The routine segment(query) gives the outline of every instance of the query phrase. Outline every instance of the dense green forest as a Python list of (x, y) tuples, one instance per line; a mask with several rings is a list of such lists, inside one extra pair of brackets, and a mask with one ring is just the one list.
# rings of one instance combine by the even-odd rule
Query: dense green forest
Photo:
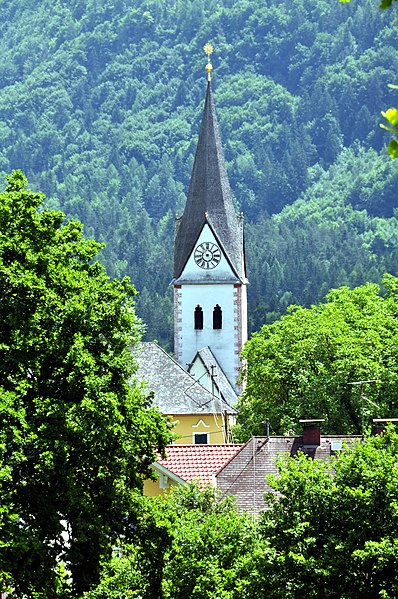
[(101, 255), (110, 276), (130, 275), (140, 293), (137, 309), (147, 325), (147, 336), (171, 348), (171, 280), (175, 212), (183, 211), (205, 92), (203, 43), (211, 41), (215, 47), (213, 87), (230, 179), (238, 210), (245, 213), (251, 330), (275, 319), (292, 303), (307, 305), (320, 300), (331, 287), (360, 285), (366, 281), (380, 282), (385, 271), (398, 275), (398, 222), (395, 210), (398, 175), (398, 161), (391, 161), (385, 150), (389, 135), (378, 127), (381, 111), (396, 103), (397, 92), (388, 88), (398, 69), (396, 46), (397, 11), (380, 12), (374, 0), (343, 4), (326, 0), (284, 0), (278, 2), (251, 0), (133, 0), (3, 0), (0, 11), (0, 173), (21, 167), (33, 187), (47, 194), (47, 204), (85, 222), (85, 233), (107, 244)]

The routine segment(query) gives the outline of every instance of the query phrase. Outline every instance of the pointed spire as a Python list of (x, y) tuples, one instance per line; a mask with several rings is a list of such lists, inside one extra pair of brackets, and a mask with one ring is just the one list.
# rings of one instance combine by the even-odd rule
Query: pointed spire
[(205, 223), (208, 223), (219, 242), (232, 268), (239, 279), (244, 279), (243, 240), (243, 225), (242, 218), (236, 214), (233, 206), (232, 197), (224, 161), (220, 135), (212, 95), (211, 84), (208, 80), (204, 111), (186, 205), (183, 216), (177, 221), (175, 248), (175, 259), (174, 278), (180, 277), (187, 261), (193, 250)]

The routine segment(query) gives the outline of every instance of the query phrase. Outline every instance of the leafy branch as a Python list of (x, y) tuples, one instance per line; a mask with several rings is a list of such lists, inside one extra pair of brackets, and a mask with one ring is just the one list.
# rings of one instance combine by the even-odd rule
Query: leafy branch
[[(381, 0), (380, 3), (379, 8), (382, 10), (384, 10), (391, 7), (393, 2), (397, 0)], [(339, 0), (339, 2), (344, 3), (348, 3), (352, 0)]]
[[(381, 123), (380, 127), (394, 134), (394, 135), (398, 135), (398, 108), (390, 108), (386, 111), (381, 113), (388, 123), (388, 125)], [(398, 141), (395, 139), (391, 139), (388, 145), (387, 150), (389, 155), (393, 158), (398, 158)], [(398, 89), (398, 86), (396, 85), (389, 84), (389, 88)]]
[[(380, 127), (387, 130), (395, 135), (398, 135), (398, 109), (394, 108), (389, 108), (386, 112), (382, 111), (382, 115), (390, 125), (380, 124)], [(398, 158), (398, 141), (395, 139), (391, 139), (387, 147), (387, 151), (391, 158)], [(398, 0), (381, 0), (379, 7), (382, 10), (384, 10), (391, 7), (393, 2)], [(389, 88), (398, 89), (398, 86), (396, 85), (389, 84)], [(342, 3), (349, 3), (351, 0), (338, 0)]]

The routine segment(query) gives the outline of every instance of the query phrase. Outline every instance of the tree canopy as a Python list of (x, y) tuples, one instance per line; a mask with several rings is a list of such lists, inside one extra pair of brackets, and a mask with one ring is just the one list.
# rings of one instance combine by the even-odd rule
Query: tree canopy
[(145, 527), (145, 534), (138, 536), (134, 545), (123, 544), (123, 556), (115, 558), (103, 568), (100, 585), (84, 596), (88, 599), (117, 599), (121, 597), (139, 597), (143, 599), (184, 599), (188, 597), (195, 599), (250, 599), (254, 596), (261, 599), (266, 573), (261, 570), (268, 559), (268, 543), (262, 539), (255, 519), (248, 515), (238, 513), (232, 498), (222, 498), (212, 487), (199, 489), (195, 484), (185, 487), (174, 487), (167, 496), (148, 501), (143, 510), (150, 525)]
[[(381, 123), (381, 127), (387, 130), (392, 133), (396, 136), (398, 135), (398, 110), (395, 108), (390, 108), (387, 110), (382, 112), (382, 115), (385, 119), (387, 121), (387, 125)], [(398, 158), (398, 141), (394, 138), (390, 140), (388, 147), (388, 151), (389, 155), (393, 158)], [(392, 85), (391, 83), (390, 87), (398, 90), (398, 85)]]
[[(387, 274), (383, 280), (386, 293), (382, 295), (379, 286), (370, 283), (351, 290), (347, 287), (331, 290), (323, 303), (306, 308), (291, 305), (287, 314), (270, 325), (264, 325), (248, 342), (242, 351), (244, 392), (239, 402), (239, 435), (246, 439), (252, 434), (262, 434), (265, 420), (269, 418), (273, 429), (280, 434), (296, 430), (300, 418), (325, 418), (325, 432), (343, 434), (360, 433), (371, 418), (397, 415), (397, 340), (398, 330), (396, 321), (398, 280)], [(374, 380), (366, 386), (366, 400), (354, 382)]]
[(270, 598), (298, 599), (326, 597), (333, 599), (372, 599), (376, 597), (391, 599), (397, 596), (398, 588), (397, 562), (398, 558), (398, 544), (396, 536), (398, 496), (398, 435), (392, 427), (382, 435), (371, 436), (349, 448), (345, 447), (331, 462), (308, 459), (305, 455), (284, 460), (279, 464), (279, 476), (272, 479), (272, 486), (277, 493), (268, 497), (271, 509), (264, 514), (262, 521), (262, 531), (275, 552), (274, 557), (276, 567), (270, 580)]
[[(145, 335), (171, 348), (172, 308), (170, 289), (175, 212), (181, 214), (190, 177), (205, 89), (203, 43), (213, 42), (214, 94), (229, 174), (237, 208), (245, 213), (248, 265), (250, 330), (257, 330), (261, 324), (275, 320), (290, 303), (308, 306), (320, 300), (331, 287), (360, 285), (368, 281), (380, 283), (384, 271), (397, 275), (397, 222), (395, 214), (398, 162), (386, 160), (385, 148), (389, 134), (379, 128), (380, 112), (394, 104), (395, 93), (388, 86), (397, 70), (396, 37), (398, 11), (379, 11), (377, 0), (363, 0), (345, 5), (329, 0), (288, 0), (266, 4), (253, 0), (169, 0), (135, 0), (133, 7), (129, 0), (36, 0), (33, 11), (32, 0), (7, 0), (0, 8), (0, 171), (22, 168), (34, 188), (45, 191), (50, 205), (85, 223), (87, 234), (107, 243), (99, 255), (111, 277), (131, 276), (138, 290), (137, 311), (147, 325)], [(309, 202), (310, 213), (304, 218), (302, 202)]]
[(131, 383), (134, 366), (131, 350), (140, 337), (140, 326), (133, 309), (134, 288), (127, 279), (110, 281), (102, 265), (94, 260), (101, 245), (83, 237), (81, 224), (75, 220), (64, 223), (64, 213), (43, 208), (43, 195), (26, 189), (26, 179), (19, 170), (9, 176), (6, 190), (0, 194), (0, 295), (2, 299), (2, 324), (0, 331), (0, 489), (2, 500), (0, 515), (0, 566), (3, 588), (7, 583), (22, 596), (49, 598), (55, 596), (58, 578), (57, 565), (63, 563), (71, 573), (75, 592), (81, 592), (97, 580), (100, 558), (109, 552), (112, 539), (131, 525), (134, 492), (141, 489), (143, 477), (147, 475), (156, 450), (161, 451), (170, 438), (162, 416), (152, 408), (140, 387)]

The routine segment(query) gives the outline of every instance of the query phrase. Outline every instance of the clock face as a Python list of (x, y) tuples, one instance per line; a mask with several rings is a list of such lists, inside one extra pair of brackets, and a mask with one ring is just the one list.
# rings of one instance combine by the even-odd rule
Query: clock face
[(196, 247), (194, 254), (194, 258), (196, 263), (200, 268), (207, 269), (211, 269), (217, 266), (221, 259), (221, 252), (217, 245), (211, 242), (204, 242)]

